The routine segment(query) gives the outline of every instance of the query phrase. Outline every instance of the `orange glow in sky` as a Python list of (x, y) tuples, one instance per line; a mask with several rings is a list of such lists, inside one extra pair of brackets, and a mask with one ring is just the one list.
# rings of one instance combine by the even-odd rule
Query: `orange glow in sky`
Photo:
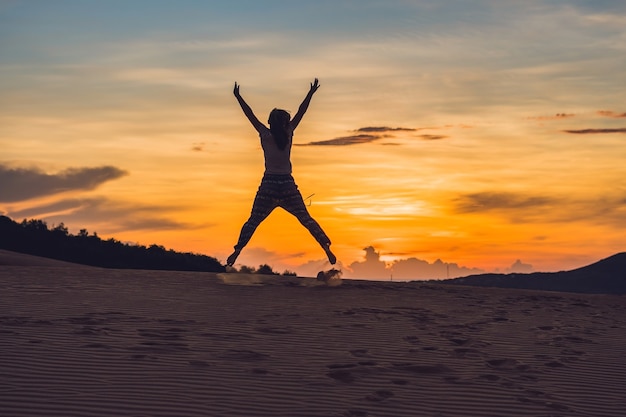
[[(449, 265), (446, 271), (552, 271), (576, 268), (624, 250), (626, 219), (626, 6), (624, 2), (548, 1), (476, 1), (470, 9), (458, 2), (353, 1), (313, 2), (194, 2), (111, 1), (94, 4), (63, 0), (49, 3), (0, 1), (0, 213), (15, 219), (38, 218), (53, 224), (64, 223), (73, 234), (84, 228), (105, 238), (207, 254), (225, 262), (249, 213), (264, 167), (258, 136), (231, 95), (234, 82), (262, 122), (274, 106), (295, 112), (315, 76), (322, 84), (295, 135), (292, 156), (294, 176), (311, 213), (328, 234), (346, 277), (426, 278), (438, 259)], [(266, 262), (279, 272), (288, 269), (309, 276), (324, 266), (324, 252), (296, 219), (278, 209), (260, 227), (237, 261), (254, 267)]]

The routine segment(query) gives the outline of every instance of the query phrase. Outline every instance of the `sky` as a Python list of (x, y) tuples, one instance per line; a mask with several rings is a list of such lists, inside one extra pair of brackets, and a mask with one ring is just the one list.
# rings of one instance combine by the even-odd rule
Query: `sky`
[[(220, 1), (108, 0), (0, 0), (0, 213), (15, 220), (42, 218), (51, 226), (63, 223), (73, 234), (84, 228), (102, 238), (210, 255), (225, 263), (248, 215), (264, 168), (258, 135), (242, 113), (231, 91), (236, 80), (242, 95), (262, 122), (275, 106), (295, 113), (315, 77), (321, 85), (295, 134), (292, 154), (293, 174), (310, 211), (329, 236), (345, 277), (392, 279), (446, 278), (481, 272), (560, 271), (583, 266), (626, 250), (626, 3), (622, 0), (446, 0)], [(278, 208), (259, 228), (235, 265), (265, 265), (311, 277), (327, 265), (324, 252), (296, 219)]]

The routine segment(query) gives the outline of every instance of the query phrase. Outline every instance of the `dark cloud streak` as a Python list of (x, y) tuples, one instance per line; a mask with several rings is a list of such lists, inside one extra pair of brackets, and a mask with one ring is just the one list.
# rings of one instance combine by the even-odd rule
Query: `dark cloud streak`
[(311, 142), (299, 146), (346, 146), (372, 142), (384, 138), (385, 136), (374, 135), (365, 134), (355, 135), (335, 138), (327, 140)]
[(40, 218), (53, 223), (79, 224), (77, 225), (104, 223), (109, 228), (104, 232), (109, 233), (132, 230), (175, 230), (190, 229), (210, 226), (209, 224), (194, 226), (165, 217), (160, 214), (177, 209), (179, 207), (131, 204), (115, 201), (102, 197), (94, 198), (68, 198), (48, 204), (40, 205), (7, 214), (13, 219), (34, 218)]
[(383, 126), (381, 127), (363, 127), (356, 130), (356, 132), (374, 132), (378, 133), (387, 132), (396, 132), (400, 131), (409, 132), (415, 131), (418, 129), (412, 128), (404, 128), (400, 127), (394, 128)]
[[(296, 146), (347, 146), (374, 142), (382, 139), (395, 137), (390, 133), (399, 132), (414, 132), (422, 129), (398, 127), (376, 126), (371, 126), (367, 127), (362, 127), (353, 131), (357, 134), (339, 137), (327, 140), (310, 142), (305, 144), (299, 144)], [(447, 136), (441, 135), (423, 134), (416, 137), (425, 140), (437, 140), (446, 138)], [(387, 145), (390, 143), (385, 143), (383, 144)]]
[(563, 113), (556, 113), (556, 114), (549, 116), (539, 116), (529, 117), (529, 119), (534, 120), (539, 120), (543, 121), (548, 120), (558, 120), (575, 117), (576, 116), (575, 114)]
[(14, 202), (28, 200), (33, 198), (57, 194), (74, 190), (92, 190), (104, 183), (125, 176), (128, 172), (113, 166), (70, 168), (55, 174), (48, 174), (37, 168), (10, 168), (4, 165), (0, 165), (0, 202)]
[(600, 116), (606, 117), (617, 118), (626, 118), (626, 112), (624, 113), (618, 113), (613, 111), (605, 110), (601, 110), (597, 112)]
[(422, 134), (424, 135), (419, 135), (418, 137), (424, 140), (439, 140), (447, 138), (447, 136), (443, 135), (438, 135), (426, 134)]
[(626, 128), (617, 128), (613, 129), (609, 128), (604, 128), (606, 129), (591, 129), (569, 130), (564, 130), (564, 132), (572, 134), (598, 134), (619, 133), (626, 133)]
[(609, 195), (578, 199), (567, 196), (551, 196), (506, 192), (482, 192), (462, 195), (453, 200), (454, 213), (461, 215), (468, 214), (491, 214), (505, 218), (514, 223), (546, 223), (581, 222), (592, 223), (613, 228), (626, 228), (626, 198), (622, 195)]
[(513, 193), (503, 192), (483, 192), (464, 195), (456, 200), (455, 208), (458, 213), (473, 213), (497, 210), (515, 210), (544, 207), (552, 204), (556, 201), (553, 198), (541, 196), (526, 196)]

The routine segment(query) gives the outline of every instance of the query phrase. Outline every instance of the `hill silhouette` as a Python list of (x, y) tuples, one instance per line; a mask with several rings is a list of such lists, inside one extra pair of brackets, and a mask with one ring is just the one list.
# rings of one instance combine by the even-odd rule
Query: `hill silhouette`
[(584, 267), (568, 271), (549, 273), (541, 272), (525, 274), (483, 274), (441, 281), (444, 283), (454, 285), (461, 285), (539, 290), (582, 293), (626, 294), (626, 252), (622, 252)]
[(5, 216), (0, 216), (0, 249), (80, 264), (108, 268), (220, 272), (224, 272), (225, 268), (218, 260), (212, 257), (197, 254), (176, 252), (155, 244), (148, 246), (126, 244), (112, 238), (103, 241), (96, 233), (90, 235), (84, 228), (76, 235), (72, 235), (62, 223), (50, 229), (44, 221), (38, 220), (24, 220), (19, 224)]

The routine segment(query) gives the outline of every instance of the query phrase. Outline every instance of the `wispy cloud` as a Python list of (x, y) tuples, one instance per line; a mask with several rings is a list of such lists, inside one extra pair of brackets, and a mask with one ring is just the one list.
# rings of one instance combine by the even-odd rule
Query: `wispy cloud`
[(201, 142), (197, 143), (193, 143), (191, 150), (195, 152), (201, 152), (204, 150), (205, 144), (204, 142)]
[(395, 128), (383, 126), (379, 127), (363, 127), (356, 130), (358, 132), (375, 132), (379, 133), (390, 132), (396, 132), (400, 131), (405, 132), (409, 132), (418, 130), (419, 129), (411, 128), (407, 128), (399, 127)]
[(566, 130), (564, 132), (572, 134), (598, 134), (619, 133), (626, 133), (626, 128), (603, 128), (599, 129), (591, 128), (587, 128), (589, 129)]
[(624, 212), (626, 198), (623, 194), (609, 195), (601, 195), (593, 197), (579, 198), (560, 196), (548, 196), (529, 193), (497, 192), (482, 192), (462, 195), (453, 200), (453, 211), (458, 214), (487, 214), (501, 216), (514, 223), (548, 222), (552, 223), (575, 222), (586, 222), (604, 225), (613, 228), (626, 227), (626, 219)]
[(507, 192), (482, 192), (463, 195), (456, 199), (455, 204), (455, 211), (458, 213), (474, 213), (498, 210), (515, 210), (537, 208), (546, 206), (555, 203), (555, 199), (551, 197), (526, 195)]
[(133, 230), (169, 230), (192, 229), (211, 225), (192, 225), (169, 218), (164, 214), (176, 209), (177, 207), (140, 204), (135, 204), (117, 201), (102, 197), (93, 197), (91, 198), (69, 198), (8, 213), (10, 217), (15, 219), (32, 218), (40, 218), (50, 222), (63, 222), (69, 225), (74, 224), (81, 227), (86, 224), (104, 224), (107, 229), (105, 233)]
[(560, 120), (572, 118), (576, 116), (576, 114), (566, 113), (557, 113), (553, 115), (543, 116), (533, 116), (528, 118), (528, 119), (535, 120), (547, 121), (548, 120)]
[(626, 118), (626, 112), (622, 113), (612, 111), (608, 110), (601, 110), (597, 112), (600, 116), (614, 118)]
[(375, 141), (385, 137), (381, 135), (359, 134), (360, 135), (355, 135), (340, 137), (332, 139), (327, 140), (310, 142), (306, 144), (302, 144), (299, 146), (347, 146), (351, 145), (367, 143)]
[(422, 135), (418, 135), (418, 137), (424, 140), (439, 140), (447, 138), (447, 136), (443, 135), (424, 134)]
[(5, 165), (0, 165), (0, 183), (3, 187), (0, 191), (0, 202), (14, 202), (32, 199), (38, 197), (51, 195), (74, 190), (92, 190), (104, 183), (125, 176), (128, 172), (113, 166), (70, 168), (54, 174), (48, 174), (37, 168), (11, 168)]
[[(357, 134), (344, 136), (326, 140), (310, 142), (305, 144), (301, 144), (298, 146), (347, 146), (373, 142), (382, 139), (396, 137), (390, 133), (401, 132), (413, 132), (424, 129), (398, 127), (376, 126), (370, 126), (366, 127), (363, 127), (353, 130)], [(423, 134), (416, 137), (425, 140), (436, 140), (446, 138), (444, 135), (439, 135)], [(390, 143), (384, 143), (387, 145)]]

